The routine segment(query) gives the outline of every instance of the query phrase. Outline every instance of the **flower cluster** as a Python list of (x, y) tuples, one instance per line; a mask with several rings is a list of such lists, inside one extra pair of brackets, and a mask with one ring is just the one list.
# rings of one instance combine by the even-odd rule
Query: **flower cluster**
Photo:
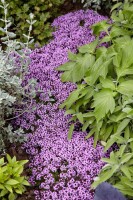
[(71, 141), (66, 140), (69, 128), (68, 119), (69, 121), (69, 116), (64, 116), (64, 110), (60, 110), (59, 106), (68, 96), (75, 87), (75, 85), (71, 83), (62, 83), (60, 79), (60, 73), (55, 70), (56, 67), (68, 61), (67, 54), (69, 50), (76, 52), (78, 46), (89, 43), (95, 39), (90, 28), (91, 25), (101, 20), (105, 19), (105, 17), (99, 15), (95, 12), (90, 10), (86, 11), (81, 10), (76, 12), (67, 14), (56, 19), (53, 23), (55, 30), (53, 34), (54, 38), (49, 44), (39, 49), (35, 49), (31, 54), (31, 63), (29, 67), (29, 73), (26, 77), (27, 81), (30, 78), (35, 78), (38, 83), (36, 87), (38, 94), (38, 98), (33, 103), (36, 108), (32, 113), (25, 113), (22, 118), (17, 120), (16, 124), (28, 130), (30, 129), (32, 133), (28, 134), (28, 140), (25, 144), (24, 147), (30, 156), (30, 168), (33, 170), (30, 179), (31, 184), (37, 187), (35, 194), (37, 200), (50, 200), (48, 199), (57, 200), (93, 200), (93, 192), (90, 187), (91, 184), (94, 178), (99, 172), (103, 165), (100, 159), (103, 155), (103, 148), (98, 144), (95, 150), (93, 146), (93, 137), (86, 141), (84, 138), (86, 134), (76, 129)]

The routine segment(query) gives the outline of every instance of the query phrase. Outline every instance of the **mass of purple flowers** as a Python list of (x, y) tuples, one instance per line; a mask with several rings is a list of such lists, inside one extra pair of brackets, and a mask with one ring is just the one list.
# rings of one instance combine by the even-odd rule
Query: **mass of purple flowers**
[(47, 45), (38, 49), (36, 48), (31, 54), (31, 63), (29, 67), (29, 73), (26, 77), (26, 80), (33, 78), (37, 79), (37, 84), (36, 88), (37, 92), (37, 98), (32, 104), (36, 109), (31, 113), (26, 113), (20, 118), (16, 122), (17, 125), (21, 125), (21, 127), (30, 132), (28, 136), (28, 141), (23, 145), (30, 157), (30, 163), (29, 165), (32, 171), (32, 174), (30, 178), (30, 183), (36, 188), (35, 193), (36, 200), (94, 200), (94, 194), (90, 187), (94, 177), (96, 177), (103, 165), (102, 161), (99, 160), (103, 155), (103, 148), (98, 144), (95, 150), (93, 146), (93, 138), (86, 140), (84, 139), (86, 134), (77, 129), (75, 129), (73, 137), (71, 141), (68, 141), (67, 136), (69, 128), (69, 122), (68, 124), (69, 116), (64, 115), (65, 111), (60, 109), (59, 106), (68, 96), (75, 87), (75, 85), (71, 83), (62, 83), (60, 79), (60, 73), (55, 70), (55, 68), (68, 61), (67, 51), (77, 52), (77, 47), (90, 42), (95, 39), (90, 28), (91, 25), (106, 18), (91, 10), (85, 11), (81, 10), (76, 12), (70, 13), (60, 17), (54, 20), (53, 25), (55, 28), (55, 32), (53, 33), (54, 39)]

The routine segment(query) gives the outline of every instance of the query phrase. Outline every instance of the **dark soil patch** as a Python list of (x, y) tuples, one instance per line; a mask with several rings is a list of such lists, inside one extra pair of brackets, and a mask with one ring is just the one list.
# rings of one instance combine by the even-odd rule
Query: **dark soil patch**
[[(73, 0), (65, 0), (63, 4), (63, 5), (60, 6), (60, 14), (62, 15), (66, 14), (70, 12), (76, 11), (82, 9), (86, 10), (85, 9), (87, 8), (83, 8), (83, 3), (82, 5), (81, 0), (76, 0), (76, 3), (73, 3)], [(102, 9), (97, 11), (98, 13), (104, 16), (110, 16), (110, 9), (108, 9), (103, 6), (102, 5)], [(95, 10), (93, 9), (95, 8), (90, 8), (92, 7), (88, 8), (89, 9)]]
[(82, 3), (78, 0), (77, 1), (76, 3), (73, 3), (73, 0), (65, 0), (63, 4), (63, 5), (60, 6), (60, 14), (63, 15), (68, 13), (74, 11), (78, 10), (83, 9), (83, 4), (80, 4)]

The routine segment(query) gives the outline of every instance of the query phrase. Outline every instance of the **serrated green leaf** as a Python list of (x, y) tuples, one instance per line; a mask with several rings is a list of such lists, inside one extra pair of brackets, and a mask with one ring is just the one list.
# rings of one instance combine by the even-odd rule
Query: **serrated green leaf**
[(100, 22), (92, 25), (91, 27), (93, 31), (93, 33), (96, 35), (100, 35), (98, 34), (102, 31), (108, 32), (107, 31), (110, 26), (111, 25), (107, 24), (107, 20), (104, 20)]
[(105, 80), (103, 77), (100, 77), (100, 81), (102, 85), (103, 88), (106, 88), (110, 89), (115, 90), (115, 85), (112, 80), (106, 78)]
[(79, 52), (82, 53), (94, 53), (95, 50), (98, 44), (99, 38), (96, 39), (92, 42), (86, 45), (84, 45), (80, 47), (79, 48)]
[(64, 82), (72, 81), (71, 82), (73, 81), (72, 76), (72, 75), (71, 71), (67, 71), (63, 73), (61, 77), (61, 81)]
[(114, 28), (113, 26), (110, 32), (110, 35), (112, 38), (122, 36), (128, 35), (129, 33), (130, 32), (126, 30), (121, 27), (114, 26)]
[(70, 51), (68, 51), (68, 56), (69, 60), (74, 61), (78, 60), (77, 59), (77, 54), (75, 54)]
[(122, 94), (129, 96), (133, 96), (133, 80), (129, 80), (125, 81), (121, 83), (120, 84), (118, 87), (117, 91)]
[(94, 103), (93, 107), (95, 108), (94, 111), (95, 116), (98, 121), (103, 118), (104, 118), (106, 114), (110, 111), (112, 113), (114, 111), (115, 107), (115, 102), (113, 96), (113, 92), (111, 90), (107, 89), (104, 89), (102, 90), (98, 93), (94, 95)]
[(133, 63), (132, 48), (133, 50), (133, 39), (131, 40), (128, 42), (127, 42), (126, 46), (123, 47), (122, 50), (123, 55), (122, 60), (122, 68), (126, 68), (130, 67)]
[(61, 105), (61, 109), (62, 108), (66, 106), (67, 109), (69, 109), (73, 104), (74, 103), (78, 100), (78, 98), (80, 90), (76, 89), (78, 90), (73, 91), (69, 96), (65, 102)]
[(76, 63), (74, 62), (68, 62), (56, 68), (57, 71), (69, 71), (73, 68), (74, 68)]

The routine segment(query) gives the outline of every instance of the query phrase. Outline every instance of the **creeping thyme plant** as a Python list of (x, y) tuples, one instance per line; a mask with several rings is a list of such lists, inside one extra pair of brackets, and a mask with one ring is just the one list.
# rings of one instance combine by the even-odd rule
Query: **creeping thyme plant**
[[(24, 44), (14, 39), (16, 35), (12, 32), (8, 31), (8, 29), (11, 25), (11, 21), (7, 18), (8, 9), (8, 4), (6, 4), (4, 0), (1, 0), (2, 5), (0, 5), (0, 9), (4, 11), (4, 18), (0, 19), (2, 21), (6, 24), (4, 28), (0, 28), (0, 31), (5, 35), (1, 38), (0, 53), (0, 61), (1, 59), (0, 66), (0, 151), (4, 148), (5, 144), (5, 141), (15, 142), (19, 141), (20, 142), (24, 141), (26, 139), (23, 131), (20, 127), (18, 130), (13, 130), (13, 127), (11, 125), (11, 121), (14, 117), (14, 113), (15, 113), (17, 109), (17, 105), (20, 105), (25, 106), (25, 110), (19, 110), (19, 115), (21, 115), (24, 111), (28, 109), (27, 105), (25, 104), (24, 103), (23, 99), (26, 98), (30, 101), (34, 95), (34, 85), (35, 81), (34, 80), (30, 80), (25, 87), (22, 87), (22, 82), (24, 77), (28, 70), (28, 66), (30, 61), (28, 55), (30, 52), (29, 48), (28, 50), (28, 45), (34, 41), (30, 35), (30, 34), (32, 30), (32, 25), (37, 21), (33, 20), (33, 14), (30, 14), (30, 20), (26, 20), (29, 25), (29, 31), (28, 35), (23, 34), (27, 41)], [(30, 87), (30, 91), (28, 95), (27, 95), (26, 91), (29, 91), (29, 87)], [(15, 118), (17, 117), (16, 115)]]
[[(56, 71), (56, 67), (68, 61), (67, 53), (68, 49), (74, 52), (77, 52), (77, 47), (90, 42), (94, 40), (95, 38), (89, 26), (106, 18), (91, 10), (86, 11), (80, 10), (75, 12), (71, 12), (54, 20), (53, 25), (56, 30), (53, 34), (54, 38), (49, 44), (32, 52), (30, 56), (31, 62), (29, 69), (30, 74), (26, 77), (27, 81), (30, 77), (37, 79), (37, 90), (42, 89), (44, 93), (40, 93), (36, 107), (37, 109), (30, 113), (24, 113), (24, 115), (16, 119), (16, 124), (26, 129), (32, 129), (28, 135), (28, 140), (24, 143), (24, 147), (29, 156), (30, 163), (29, 167), (33, 170), (29, 180), (31, 184), (36, 188), (35, 193), (35, 198), (43, 200), (43, 199), (74, 200), (80, 199), (87, 200), (85, 199), (94, 200), (94, 191), (90, 189), (90, 187), (94, 177), (98, 174), (104, 163), (100, 159), (103, 154), (103, 147), (98, 143), (96, 150), (93, 146), (93, 138), (88, 140), (84, 140), (86, 133), (81, 131), (77, 124), (74, 134), (74, 138), (70, 141), (67, 140), (67, 135), (69, 127), (68, 121), (70, 117), (64, 115), (64, 110), (59, 109), (59, 105), (67, 98), (71, 91), (75, 89), (75, 85), (72, 83), (62, 83), (60, 79), (60, 72)], [(49, 95), (49, 91), (54, 101), (51, 102)], [(81, 21), (84, 21), (84, 25), (81, 27)]]
[[(83, 46), (79, 48), (79, 54), (75, 54), (69, 53), (69, 57), (70, 61), (57, 69), (64, 72), (61, 77), (62, 81), (65, 82), (69, 81), (72, 82), (77, 83), (77, 89), (71, 93), (65, 102), (60, 106), (67, 109), (66, 114), (72, 114), (72, 121), (76, 123), (77, 119), (82, 125), (82, 132), (87, 130), (88, 134), (85, 139), (87, 139), (94, 135), (94, 146), (96, 146), (97, 142), (101, 140), (106, 152), (115, 142), (118, 146), (118, 150), (110, 153), (110, 158), (103, 158), (102, 160), (107, 163), (103, 168), (99, 176), (95, 179), (96, 181), (92, 184), (93, 188), (102, 182), (109, 180), (116, 187), (121, 190), (121, 192), (129, 197), (129, 199), (133, 197), (133, 124), (133, 58), (132, 54), (133, 44), (133, 1), (128, 1), (126, 0), (124, 4), (120, 3), (116, 4), (112, 9), (112, 15), (111, 20), (105, 20), (92, 26), (92, 29), (97, 38), (94, 42)], [(68, 138), (71, 138), (74, 127), (74, 123), (70, 127)], [(100, 36), (101, 32), (105, 32), (105, 38)], [(102, 44), (107, 43), (105, 46)]]

